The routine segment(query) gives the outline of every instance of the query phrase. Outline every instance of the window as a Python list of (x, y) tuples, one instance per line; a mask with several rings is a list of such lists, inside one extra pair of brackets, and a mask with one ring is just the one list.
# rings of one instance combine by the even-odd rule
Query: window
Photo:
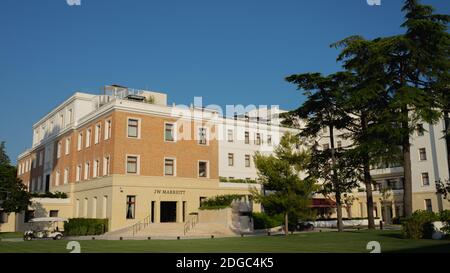
[(231, 130), (228, 130), (227, 135), (228, 142), (232, 142), (234, 141), (233, 138), (233, 130), (229, 129)]
[[(32, 159), (32, 164), (33, 168), (36, 168), (36, 158), (34, 159)], [(59, 148), (59, 150), (60, 150), (60, 149)]]
[(77, 166), (76, 175), (76, 180), (77, 182), (81, 180), (81, 176), (82, 166), (80, 165)]
[(256, 145), (261, 145), (261, 135), (262, 134), (258, 133), (257, 132), (255, 141)]
[(128, 156), (127, 159), (127, 173), (132, 174), (137, 174), (138, 172), (138, 157), (134, 156)]
[(88, 214), (88, 198), (86, 198), (84, 199), (83, 210), (83, 217), (86, 218), (87, 218)]
[(94, 197), (92, 200), (92, 218), (94, 218), (94, 220), (97, 216), (97, 205), (98, 201), (97, 197)]
[(49, 215), (49, 217), (58, 217), (59, 211), (57, 210), (50, 210)]
[(419, 151), (419, 158), (422, 162), (423, 161), (427, 160), (426, 149), (424, 148), (420, 148)]
[(134, 138), (138, 138), (139, 136), (139, 120), (135, 119), (128, 119), (128, 137)]
[(104, 157), (103, 170), (103, 175), (106, 176), (110, 174), (110, 158), (111, 157), (108, 156)]
[(60, 124), (62, 130), (65, 126), (64, 117), (64, 116), (62, 113), (60, 116)]
[(100, 142), (101, 130), (101, 125), (99, 124), (97, 124), (95, 128), (95, 130), (94, 143), (97, 144)]
[(73, 110), (71, 109), (68, 110), (69, 119), (69, 123), (70, 125), (73, 121)]
[(60, 158), (61, 156), (61, 147), (62, 149), (61, 145), (62, 146), (61, 142), (58, 142), (57, 147), (57, 158)]
[(164, 171), (164, 175), (167, 176), (174, 176), (175, 174), (175, 161), (176, 160), (167, 158), (168, 159), (165, 159)]
[(60, 183), (60, 171), (58, 170), (56, 171), (55, 180), (55, 184), (57, 187)]
[(95, 160), (94, 162), (93, 171), (93, 177), (95, 178), (99, 176), (100, 172), (100, 162), (99, 160)]
[(90, 162), (86, 162), (85, 164), (84, 177), (85, 180), (89, 179), (90, 175)]
[(431, 199), (425, 199), (425, 207), (426, 211), (431, 212), (433, 212), (432, 203)]
[(423, 124), (417, 124), (417, 135), (419, 136), (423, 136), (425, 131)]
[(41, 151), (39, 154), (39, 166), (42, 166), (44, 161), (44, 151)]
[(198, 143), (201, 145), (207, 145), (207, 129), (202, 127), (203, 128), (198, 128), (198, 138), (199, 136)]
[(64, 171), (64, 179), (63, 183), (66, 184), (68, 184), (69, 174), (69, 170), (67, 167)]
[(234, 155), (233, 153), (229, 153), (228, 156), (228, 166), (234, 166)]
[(206, 161), (199, 161), (198, 166), (198, 176), (203, 178), (207, 178), (208, 176), (208, 162)]
[(71, 138), (67, 138), (66, 141), (65, 150), (65, 154), (68, 155), (70, 154)]
[(429, 174), (426, 172), (421, 174), (422, 178), (422, 185), (424, 186), (428, 186), (430, 185), (429, 178)]
[(250, 144), (249, 132), (245, 132), (245, 144)]
[(107, 120), (105, 123), (105, 140), (106, 140), (111, 138), (112, 128), (112, 120)]
[(77, 150), (78, 151), (80, 151), (82, 149), (83, 141), (83, 134), (81, 131), (78, 135)]
[(126, 203), (126, 219), (135, 219), (135, 209), (136, 197), (134, 196), (127, 196)]
[(175, 141), (174, 130), (175, 127), (174, 124), (170, 123), (165, 123), (165, 132), (164, 137), (165, 135), (165, 141), (172, 142), (174, 142)]
[(91, 146), (91, 129), (87, 129), (86, 134), (86, 148), (87, 148)]
[(273, 136), (269, 135), (267, 137), (267, 142), (270, 147), (272, 144), (272, 137)]
[(8, 223), (8, 214), (6, 213), (2, 210), (0, 210), (0, 224), (3, 224)]
[(251, 166), (251, 162), (250, 155), (245, 155), (245, 167), (247, 167), (247, 168)]
[(35, 211), (33, 210), (27, 210), (25, 213), (24, 222), (27, 223), (32, 219), (33, 219), (35, 215)]

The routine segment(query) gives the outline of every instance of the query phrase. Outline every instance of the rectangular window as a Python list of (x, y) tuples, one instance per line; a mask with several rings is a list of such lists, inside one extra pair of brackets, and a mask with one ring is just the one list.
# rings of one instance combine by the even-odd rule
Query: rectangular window
[(422, 162), (423, 161), (427, 160), (426, 149), (424, 148), (420, 148), (419, 151), (419, 158)]
[(63, 183), (66, 184), (68, 184), (69, 176), (69, 170), (67, 167), (64, 171), (64, 179)]
[(431, 199), (425, 199), (425, 207), (426, 211), (431, 212), (433, 212), (432, 203)]
[(62, 113), (60, 116), (60, 123), (61, 129), (65, 128), (65, 123), (64, 116)]
[(430, 185), (429, 178), (429, 174), (426, 172), (421, 174), (422, 178), (422, 185), (424, 186), (428, 186)]
[(164, 172), (165, 176), (174, 176), (175, 174), (175, 160), (173, 159), (165, 159), (165, 161)]
[(89, 179), (90, 175), (90, 162), (86, 162), (85, 164), (84, 177), (85, 180)]
[(76, 176), (76, 180), (77, 182), (81, 180), (81, 178), (82, 166), (80, 165), (77, 166)]
[(134, 138), (138, 138), (139, 134), (139, 120), (135, 119), (128, 119), (128, 137)]
[(109, 139), (111, 138), (112, 128), (112, 122), (111, 120), (107, 120), (105, 123), (105, 140)]
[(259, 133), (256, 134), (255, 144), (257, 145), (261, 145), (261, 134)]
[(198, 176), (203, 178), (207, 178), (208, 176), (208, 162), (206, 161), (199, 161), (198, 166)]
[(57, 210), (50, 210), (49, 215), (49, 217), (58, 217), (59, 211)]
[(423, 124), (417, 124), (417, 135), (419, 136), (423, 136), (425, 131), (424, 126)]
[(69, 124), (72, 124), (73, 122), (73, 111), (74, 110), (70, 109), (68, 111), (69, 120)]
[(87, 148), (91, 146), (91, 129), (87, 129), (86, 134), (86, 148)]
[(251, 165), (251, 160), (250, 155), (245, 155), (245, 167), (249, 168)]
[(207, 129), (202, 127), (203, 128), (198, 128), (198, 144), (203, 145), (207, 145)]
[(94, 178), (98, 177), (100, 173), (99, 168), (100, 170), (100, 162), (99, 160), (95, 160), (94, 162), (93, 169), (93, 176)]
[(250, 144), (250, 141), (249, 132), (245, 132), (245, 144)]
[(78, 135), (77, 147), (77, 151), (81, 151), (83, 143), (83, 134), (81, 131)]
[(175, 141), (174, 130), (175, 127), (174, 124), (170, 123), (166, 123), (165, 126), (165, 141), (171, 142)]
[(62, 146), (61, 142), (58, 142), (57, 147), (57, 158), (59, 159), (61, 156), (61, 152)]
[(66, 141), (65, 150), (65, 154), (68, 155), (70, 154), (71, 138), (67, 138)]
[(234, 155), (233, 153), (229, 153), (228, 156), (228, 166), (234, 166)]
[(231, 130), (228, 130), (227, 135), (228, 138), (228, 142), (232, 142), (234, 141), (233, 137), (234, 133), (233, 135), (233, 130), (229, 129)]
[(110, 174), (110, 158), (111, 157), (107, 156), (104, 158), (103, 169), (103, 175), (106, 176)]
[(56, 171), (55, 180), (55, 184), (57, 187), (60, 183), (60, 171), (58, 170)]
[(94, 139), (95, 144), (98, 144), (100, 142), (101, 132), (101, 125), (99, 124), (97, 124), (95, 128), (95, 141)]
[(137, 174), (138, 170), (138, 157), (134, 156), (128, 156), (127, 159), (127, 173), (132, 174)]
[(136, 196), (127, 196), (126, 203), (126, 219), (135, 219), (135, 210), (136, 200)]
[(269, 135), (267, 137), (267, 142), (270, 147), (272, 144), (272, 137), (273, 136)]

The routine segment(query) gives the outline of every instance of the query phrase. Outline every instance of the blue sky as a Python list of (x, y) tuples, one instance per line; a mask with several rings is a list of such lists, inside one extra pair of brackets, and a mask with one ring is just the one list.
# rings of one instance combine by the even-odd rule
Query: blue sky
[[(44, 115), (76, 91), (99, 93), (101, 86), (114, 83), (136, 88), (149, 89), (168, 93), (170, 103), (187, 104), (192, 102), (194, 96), (202, 96), (205, 104), (248, 104), (265, 105), (278, 104), (281, 108), (290, 109), (300, 105), (303, 99), (295, 87), (285, 82), (284, 77), (293, 73), (314, 72), (330, 73), (340, 69), (335, 60), (339, 51), (329, 48), (329, 44), (351, 35), (358, 34), (370, 38), (400, 33), (402, 0), (381, 0), (381, 6), (370, 6), (363, 0), (147, 0), (81, 0), (81, 6), (68, 6), (65, 0), (2, 0), (0, 6), (0, 141), (6, 141), (9, 155), (14, 162), (18, 154), (31, 145), (32, 125)], [(426, 0), (426, 4), (432, 4), (441, 13), (450, 13), (450, 0)]]

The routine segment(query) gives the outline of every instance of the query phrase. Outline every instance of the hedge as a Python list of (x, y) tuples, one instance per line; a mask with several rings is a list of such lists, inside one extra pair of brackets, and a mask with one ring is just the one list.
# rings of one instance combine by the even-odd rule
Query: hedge
[(409, 217), (404, 218), (401, 222), (402, 226), (402, 233), (404, 238), (413, 239), (431, 239), (432, 235), (434, 231), (434, 227), (433, 222), (438, 221), (440, 217), (436, 213), (420, 210), (416, 211)]
[(105, 234), (108, 230), (108, 219), (92, 219), (78, 218), (69, 219), (64, 225), (64, 232), (66, 236), (76, 236), (97, 235)]
[(252, 213), (252, 216), (254, 225), (254, 229), (267, 229), (280, 226), (283, 224), (283, 214), (272, 216), (265, 213)]
[(223, 209), (229, 207), (231, 207), (232, 202), (235, 200), (242, 198), (245, 195), (221, 195), (223, 196), (218, 196), (211, 198), (209, 198), (202, 202), (201, 207), (200, 205), (200, 210), (214, 210)]

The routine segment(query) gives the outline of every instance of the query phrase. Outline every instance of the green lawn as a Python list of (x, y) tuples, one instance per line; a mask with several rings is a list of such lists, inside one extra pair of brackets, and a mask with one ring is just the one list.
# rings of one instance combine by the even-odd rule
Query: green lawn
[[(171, 253), (193, 252), (214, 253), (220, 252), (229, 253), (278, 253), (310, 252), (317, 253), (329, 252), (348, 253), (352, 252), (367, 253), (366, 246), (369, 241), (377, 241), (381, 243), (381, 252), (443, 252), (450, 253), (450, 241), (418, 240), (401, 239), (399, 231), (347, 231), (343, 233), (331, 232), (295, 234), (288, 237), (281, 236), (243, 237), (215, 239), (178, 240), (120, 241), (80, 241), (82, 253), (93, 252), (129, 252), (136, 253), (140, 252)], [(0, 242), (0, 252), (30, 252), (34, 253), (43, 252), (69, 252), (66, 248), (67, 241), (56, 241), (11, 242)]]
[(11, 238), (22, 238), (23, 234), (22, 232), (0, 232), (0, 239)]

